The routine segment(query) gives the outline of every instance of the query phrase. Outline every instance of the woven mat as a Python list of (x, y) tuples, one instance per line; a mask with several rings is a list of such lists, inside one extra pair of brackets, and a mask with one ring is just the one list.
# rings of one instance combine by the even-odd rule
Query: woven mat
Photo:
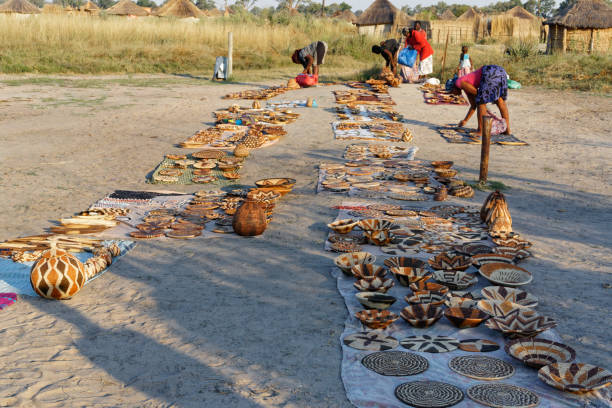
[(336, 112), (340, 121), (345, 120), (355, 122), (361, 121), (368, 122), (375, 120), (399, 121), (400, 122), (404, 120), (403, 115), (393, 110), (389, 110), (388, 107), (382, 108), (379, 106), (358, 105), (353, 108), (350, 108), (345, 105), (336, 106)]
[[(481, 138), (471, 135), (467, 129), (455, 127), (438, 127), (437, 131), (448, 143), (467, 144), (481, 144)], [(501, 135), (491, 135), (491, 143), (508, 146), (526, 146), (529, 144), (512, 135), (499, 134)], [(453, 131), (456, 133), (448, 133), (448, 131)]]
[[(222, 171), (218, 169), (213, 169), (210, 174), (218, 179), (214, 182), (203, 184), (195, 183), (191, 180), (194, 177), (193, 170), (196, 170), (191, 166), (189, 166), (185, 169), (181, 169), (182, 175), (178, 177), (178, 181), (174, 182), (165, 182), (157, 181), (153, 178), (159, 174), (159, 170), (168, 169), (174, 164), (174, 160), (165, 158), (155, 169), (151, 177), (147, 182), (153, 184), (183, 184), (187, 185), (196, 184), (204, 186), (213, 186), (220, 187), (235, 184), (240, 180), (230, 180), (225, 178)], [(189, 159), (197, 160), (199, 159), (192, 158), (191, 155), (187, 155)]]
[[(386, 123), (381, 121), (363, 122), (354, 122), (362, 124), (358, 129), (338, 129), (339, 125), (348, 122), (344, 121), (332, 123), (332, 128), (336, 139), (341, 140), (360, 140), (381, 141), (410, 142), (412, 139), (412, 135), (408, 130), (405, 135), (384, 131), (374, 133), (369, 128), (370, 125), (374, 126), (378, 124)], [(389, 122), (393, 124), (398, 122)]]

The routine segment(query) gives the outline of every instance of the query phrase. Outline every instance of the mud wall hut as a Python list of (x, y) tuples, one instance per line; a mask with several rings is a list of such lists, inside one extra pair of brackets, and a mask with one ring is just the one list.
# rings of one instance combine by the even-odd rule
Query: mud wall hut
[(400, 10), (395, 7), (389, 0), (375, 0), (359, 17), (356, 22), (359, 34), (363, 34), (382, 37), (389, 36), (396, 36), (399, 31), (404, 27), (410, 25), (411, 21), (410, 17)]
[(612, 8), (601, 0), (578, 0), (575, 4), (563, 10), (546, 22), (549, 27), (547, 46), (547, 53), (564, 52), (609, 52), (612, 48)]

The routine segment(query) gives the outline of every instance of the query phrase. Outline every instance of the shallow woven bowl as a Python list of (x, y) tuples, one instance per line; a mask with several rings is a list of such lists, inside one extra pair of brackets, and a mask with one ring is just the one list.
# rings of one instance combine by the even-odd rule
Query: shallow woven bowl
[(479, 267), (485, 264), (492, 263), (503, 263), (514, 264), (514, 257), (510, 255), (501, 254), (493, 253), (489, 253), (487, 254), (480, 254), (472, 255), (471, 259), (473, 264), (477, 267)]
[(453, 166), (454, 162), (452, 161), (434, 161), (430, 164), (436, 169), (449, 169)]
[(455, 296), (452, 296), (452, 293), (448, 293), (445, 301), (445, 305), (449, 308), (466, 308), (473, 309), (477, 307), (477, 301), (471, 298)]
[(491, 282), (498, 285), (514, 287), (528, 284), (532, 281), (533, 277), (531, 273), (526, 270), (515, 265), (504, 263), (490, 263), (481, 266), (479, 269), (480, 274)]
[(331, 229), (336, 232), (340, 234), (346, 234), (353, 230), (353, 229), (359, 222), (352, 219), (340, 219), (342, 220), (337, 220), (327, 225)]
[(374, 329), (385, 329), (400, 317), (394, 313), (387, 310), (363, 310), (355, 314), (355, 317), (360, 320), (363, 324), (369, 328)]
[(357, 292), (355, 295), (359, 302), (367, 309), (374, 309), (383, 310), (389, 308), (397, 299), (393, 296), (381, 293), (375, 292)]
[(354, 283), (354, 287), (360, 291), (386, 293), (390, 288), (394, 286), (394, 281), (391, 279), (382, 279), (378, 277), (368, 278), (360, 279)]
[(433, 269), (438, 270), (445, 270), (464, 271), (470, 267), (472, 262), (469, 256), (454, 254), (456, 253), (450, 253), (444, 252), (428, 260), (428, 262)]
[(538, 369), (546, 365), (557, 363), (567, 363), (575, 360), (575, 350), (564, 344), (545, 339), (531, 338), (526, 339), (519, 339), (508, 342), (505, 346), (506, 353), (515, 358), (521, 361), (528, 366)]
[(503, 287), (504, 286), (489, 286), (482, 289), (481, 292), (485, 299), (502, 302), (507, 301), (526, 307), (534, 307), (538, 305), (538, 299), (533, 295), (520, 289)]
[(447, 286), (432, 282), (420, 281), (410, 284), (410, 288), (413, 292), (417, 292), (426, 291), (439, 293), (445, 296), (449, 292), (449, 288)]
[(432, 275), (435, 280), (446, 286), (452, 290), (462, 290), (478, 282), (478, 280), (476, 276), (472, 274), (460, 271), (435, 271)]
[(469, 308), (454, 307), (454, 308), (445, 309), (444, 313), (445, 317), (455, 326), (461, 329), (466, 328), (476, 327), (489, 317), (487, 314), (477, 309)]
[(369, 243), (378, 246), (384, 246), (390, 243), (394, 237), (394, 234), (388, 229), (383, 229), (379, 230), (368, 230), (364, 231), (364, 235), (367, 239)]
[(429, 272), (426, 268), (403, 267), (392, 267), (389, 269), (391, 272), (402, 286), (408, 286), (416, 282), (418, 282), (428, 278), (429, 276)]
[(426, 263), (420, 260), (415, 258), (405, 257), (391, 257), (384, 260), (384, 265), (390, 268), (393, 267), (405, 267), (422, 268), (426, 268)]
[(495, 317), (501, 317), (508, 316), (509, 314), (517, 312), (524, 307), (518, 304), (508, 301), (495, 301), (487, 299), (484, 299), (477, 302), (477, 308), (482, 311), (488, 315)]
[(381, 230), (389, 229), (394, 225), (390, 220), (381, 219), (369, 218), (371, 219), (365, 219), (358, 221), (358, 225), (362, 230), (366, 231)]
[(516, 311), (506, 316), (500, 317), (492, 317), (486, 321), (485, 325), (489, 328), (499, 331), (506, 337), (514, 338), (533, 337), (549, 329), (556, 327), (557, 324), (555, 320), (549, 317), (539, 315), (538, 313), (530, 309), (524, 308)]
[(538, 377), (548, 385), (563, 391), (578, 393), (588, 392), (603, 388), (612, 384), (612, 373), (600, 367), (588, 364), (574, 363), (555, 363), (540, 368), (538, 372)]
[(424, 328), (432, 325), (442, 317), (443, 312), (442, 307), (430, 304), (413, 304), (415, 305), (410, 305), (402, 309), (400, 316), (411, 325), (418, 328)]
[(375, 256), (367, 252), (353, 252), (351, 253), (347, 253), (340, 255), (334, 259), (334, 264), (338, 267), (347, 275), (352, 276), (351, 268), (356, 265), (369, 264), (373, 264), (376, 260)]
[(259, 187), (269, 188), (278, 187), (289, 188), (293, 188), (296, 183), (296, 180), (291, 178), (268, 178), (264, 179), (256, 180), (255, 185)]
[(451, 178), (457, 175), (458, 171), (453, 169), (447, 168), (449, 169), (438, 168), (434, 168), (435, 173), (440, 177), (449, 178)]
[(417, 304), (430, 304), (436, 306), (442, 306), (445, 300), (445, 296), (441, 294), (436, 292), (422, 291), (413, 292), (413, 296), (406, 296), (405, 299), (408, 303), (412, 305)]
[(364, 279), (374, 277), (385, 278), (387, 271), (384, 267), (377, 266), (373, 264), (359, 264), (361, 265), (356, 265), (351, 268), (351, 272), (354, 277), (358, 279)]

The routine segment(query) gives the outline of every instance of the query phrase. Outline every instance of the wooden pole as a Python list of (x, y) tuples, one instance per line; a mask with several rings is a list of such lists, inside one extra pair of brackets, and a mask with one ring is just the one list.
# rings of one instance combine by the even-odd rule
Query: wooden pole
[(449, 40), (449, 32), (447, 31), (446, 41), (443, 58), (442, 61), (442, 66), (440, 74), (440, 80), (441, 84), (444, 84), (444, 80), (443, 76), (445, 64), (447, 53), (448, 44)]
[(228, 52), (226, 72), (226, 76), (225, 80), (227, 80), (232, 76), (233, 64), (233, 34), (230, 30), (230, 32), (228, 32)]
[(593, 53), (594, 49), (594, 29), (591, 29), (590, 35), (589, 48), (589, 53)]
[(480, 171), (479, 178), (479, 183), (483, 184), (487, 183), (489, 158), (491, 135), (492, 117), (486, 115), (483, 119), (482, 137), (481, 152)]

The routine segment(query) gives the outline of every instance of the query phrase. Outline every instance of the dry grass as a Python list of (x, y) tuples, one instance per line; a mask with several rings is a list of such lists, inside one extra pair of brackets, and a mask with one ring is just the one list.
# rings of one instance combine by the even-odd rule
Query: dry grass
[[(364, 79), (373, 72), (372, 65), (382, 66), (382, 59), (370, 52), (371, 45), (380, 40), (357, 34), (354, 26), (342, 21), (296, 16), (273, 15), (269, 18), (260, 18), (249, 15), (235, 15), (228, 18), (204, 19), (196, 23), (187, 23), (171, 19), (153, 17), (134, 20), (117, 17), (93, 17), (43, 14), (28, 18), (16, 18), (0, 14), (0, 73), (71, 74), (148, 73), (164, 73), (187, 74), (203, 78), (211, 77), (215, 56), (226, 55), (228, 30), (234, 34), (234, 80), (251, 81), (292, 77), (300, 68), (291, 63), (289, 56), (293, 50), (315, 40), (328, 41), (329, 53), (323, 73), (325, 80)], [(567, 55), (563, 56), (529, 55), (524, 58), (508, 58), (504, 53), (505, 47), (500, 44), (490, 45), (473, 45), (469, 51), (475, 65), (496, 64), (504, 66), (512, 78), (526, 85), (538, 85), (561, 89), (572, 89), (605, 92), (612, 91), (612, 55)], [(450, 45), (443, 79), (450, 78), (458, 62), (460, 45)], [(440, 74), (443, 46), (435, 45), (434, 75)]]
[(117, 17), (102, 18), (81, 16), (40, 15), (33, 18), (13, 18), (9, 16), (0, 16), (0, 36), (3, 40), (0, 50), (0, 71), (7, 73), (29, 72), (44, 73), (104, 73), (125, 72), (129, 73), (184, 72), (194, 73), (210, 70), (214, 64), (214, 57), (227, 53), (227, 32), (232, 30), (234, 38), (234, 59), (235, 69), (264, 69), (292, 65), (289, 56), (293, 49), (303, 46), (313, 40), (321, 39), (329, 41), (331, 51), (329, 61), (330, 66), (343, 66), (355, 58), (369, 60), (363, 51), (356, 55), (345, 47), (367, 41), (355, 35), (351, 25), (333, 20), (316, 20), (298, 19), (292, 24), (276, 24), (264, 21), (238, 21), (231, 19), (205, 19), (198, 23), (186, 23), (171, 19), (147, 18), (133, 20)]

